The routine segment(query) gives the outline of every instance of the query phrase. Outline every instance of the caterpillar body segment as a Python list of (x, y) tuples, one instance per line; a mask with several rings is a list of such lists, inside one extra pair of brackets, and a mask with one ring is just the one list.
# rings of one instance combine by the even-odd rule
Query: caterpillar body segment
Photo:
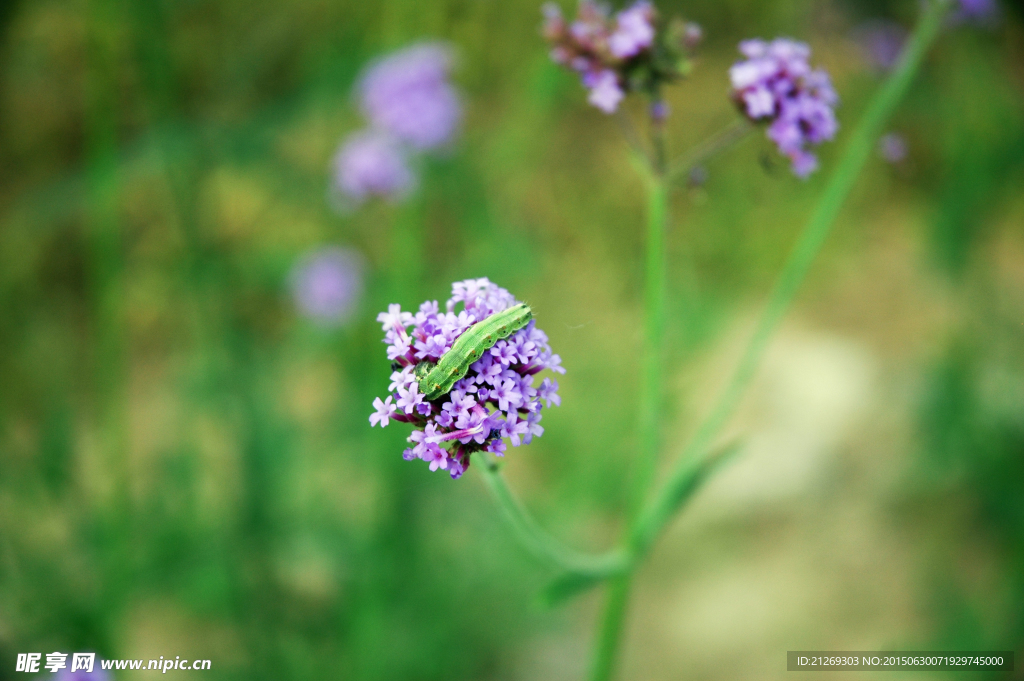
[(419, 362), (414, 371), (414, 375), (419, 381), (419, 391), (425, 395), (425, 399), (429, 401), (435, 400), (448, 393), (456, 382), (465, 376), (471, 365), (498, 341), (507, 337), (526, 326), (532, 318), (532, 310), (527, 304), (520, 303), (478, 322), (465, 331), (435, 365), (429, 362)]

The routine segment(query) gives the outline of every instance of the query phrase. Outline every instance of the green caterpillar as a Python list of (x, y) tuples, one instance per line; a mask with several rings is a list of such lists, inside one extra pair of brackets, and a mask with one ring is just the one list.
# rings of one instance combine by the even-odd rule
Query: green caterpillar
[(448, 393), (456, 382), (465, 376), (472, 364), (483, 356), (484, 352), (500, 340), (523, 328), (532, 318), (532, 310), (528, 305), (521, 303), (497, 313), (473, 325), (462, 334), (436, 364), (425, 360), (416, 365), (414, 375), (419, 382), (419, 391), (425, 394), (425, 399), (429, 401), (434, 400)]

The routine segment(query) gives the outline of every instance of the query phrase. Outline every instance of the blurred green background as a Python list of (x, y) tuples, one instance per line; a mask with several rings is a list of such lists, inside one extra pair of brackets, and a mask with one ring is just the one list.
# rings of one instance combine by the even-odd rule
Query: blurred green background
[[(530, 303), (565, 365), (561, 407), (545, 411), (545, 436), (507, 456), (509, 481), (550, 532), (580, 548), (605, 549), (618, 535), (632, 453), (638, 383), (643, 191), (615, 121), (588, 106), (577, 80), (548, 62), (536, 0), (289, 0), (7, 0), (0, 21), (0, 679), (13, 678), (17, 652), (96, 651), (105, 658), (211, 658), (210, 679), (575, 679), (584, 674), (599, 594), (547, 611), (535, 599), (551, 575), (514, 545), (474, 470), (457, 482), (400, 458), (408, 426), (370, 430), (366, 419), (390, 372), (375, 315), (388, 304), (447, 298), (452, 280), (485, 275)], [(640, 573), (627, 631), (622, 679), (781, 679), (788, 649), (1024, 649), (1024, 142), (1024, 28), (1018, 8), (1006, 3), (995, 23), (949, 28), (892, 124), (910, 146), (904, 162), (871, 161), (730, 430), (747, 444), (743, 455), (703, 490)], [(726, 73), (740, 38), (786, 35), (809, 41), (842, 96), (840, 137), (821, 149), (822, 171), (801, 183), (758, 132), (707, 164), (707, 182), (676, 191), (669, 245), (668, 459), (679, 451), (733, 367), (764, 298), (879, 76), (851, 36), (863, 21), (882, 18), (911, 24), (917, 2), (695, 0), (657, 4), (704, 26), (706, 39), (694, 77), (669, 91), (671, 146), (679, 154), (733, 120)], [(425, 37), (452, 41), (467, 112), (461, 139), (448, 155), (423, 162), (420, 191), (404, 205), (375, 202), (342, 216), (328, 202), (329, 162), (342, 136), (363, 125), (350, 89), (367, 60)], [(348, 325), (326, 330), (298, 316), (288, 290), (288, 270), (307, 250), (326, 244), (358, 249), (368, 261), (365, 294)], [(410, 219), (426, 236), (413, 268), (395, 265)]]

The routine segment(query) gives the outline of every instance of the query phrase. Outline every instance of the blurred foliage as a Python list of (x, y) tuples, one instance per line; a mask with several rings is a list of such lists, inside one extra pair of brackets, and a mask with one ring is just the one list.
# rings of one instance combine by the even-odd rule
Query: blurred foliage
[[(215, 679), (529, 679), (577, 676), (587, 638), (574, 623), (589, 612), (587, 602), (559, 612), (536, 608), (538, 591), (552, 578), (515, 548), (471, 471), (460, 483), (401, 460), (402, 429), (369, 430), (366, 417), (390, 374), (374, 315), (388, 303), (444, 299), (452, 280), (485, 275), (530, 302), (569, 370), (541, 440), (509, 454), (509, 475), (547, 528), (580, 547), (603, 548), (615, 535), (631, 452), (637, 370), (642, 195), (614, 121), (585, 106), (580, 86), (546, 60), (535, 0), (349, 1), (41, 0), (0, 4), (0, 679), (11, 677), (16, 652), (94, 650), (109, 658), (179, 655), (212, 659)], [(993, 615), (992, 590), (974, 597), (945, 557), (962, 550), (961, 536), (941, 538), (920, 565), (935, 644), (1010, 648), (1024, 640), (1024, 521), (1020, 490), (1024, 444), (1021, 199), (1024, 171), (1024, 32), (1011, 10), (996, 27), (951, 29), (895, 122), (913, 150), (905, 165), (874, 163), (850, 202), (805, 294), (804, 315), (845, 332), (879, 319), (894, 324), (872, 343), (884, 353), (904, 327), (881, 311), (862, 254), (881, 244), (912, 264), (908, 285), (947, 311), (938, 352), (928, 342), (897, 355), (920, 367), (923, 388), (897, 405), (918, 415), (921, 460), (908, 485), (912, 508), (963, 507), (995, 554), (1000, 617)], [(734, 319), (762, 300), (844, 139), (822, 150), (823, 172), (803, 184), (771, 162), (771, 145), (757, 134), (709, 164), (707, 184), (677, 192), (670, 244), (671, 443), (678, 444), (704, 403), (693, 368), (729, 338)], [(328, 164), (341, 136), (361, 125), (349, 91), (362, 66), (374, 56), (426, 36), (455, 42), (468, 115), (462, 141), (448, 157), (425, 163), (421, 192), (406, 205), (371, 204), (350, 215), (335, 215), (327, 201)], [(849, 38), (851, 26), (872, 16), (911, 21), (915, 2), (675, 1), (658, 6), (702, 23), (708, 39), (694, 78), (670, 92), (672, 144), (679, 153), (732, 120), (725, 73), (740, 38), (783, 34), (809, 40), (843, 96), (842, 125), (848, 131), (877, 81)], [(365, 298), (353, 323), (331, 332), (298, 318), (287, 295), (286, 274), (299, 255), (326, 242), (359, 248), (370, 262)], [(853, 277), (856, 295), (840, 290)]]

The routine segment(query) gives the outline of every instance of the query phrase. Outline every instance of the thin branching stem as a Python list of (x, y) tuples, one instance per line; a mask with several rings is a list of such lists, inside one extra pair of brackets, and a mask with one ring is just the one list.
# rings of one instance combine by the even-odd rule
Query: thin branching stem
[(539, 560), (564, 571), (601, 579), (624, 572), (628, 566), (628, 557), (625, 551), (618, 550), (602, 554), (589, 554), (572, 549), (546, 533), (528, 513), (515, 497), (505, 482), (498, 465), (479, 456), (481, 470), (490, 491), (504, 518), (522, 545)]
[[(896, 68), (871, 101), (850, 139), (838, 165), (778, 279), (756, 329), (728, 386), (655, 497), (634, 519), (626, 539), (626, 550), (632, 559), (630, 571), (611, 579), (604, 611), (599, 627), (590, 676), (591, 681), (608, 681), (614, 674), (627, 606), (632, 573), (680, 506), (680, 500), (691, 493), (709, 468), (705, 463), (706, 452), (731, 416), (752, 379), (771, 338), (792, 302), (812, 263), (828, 235), (843, 204), (870, 155), (887, 120), (906, 91), (938, 31), (951, 0), (932, 0), (918, 24)], [(651, 194), (664, 190), (664, 185), (651, 184)]]
[(675, 159), (668, 165), (667, 174), (670, 183), (687, 177), (693, 169), (727, 148), (738, 142), (755, 129), (747, 119), (741, 118), (735, 120), (712, 136), (683, 155)]
[(663, 488), (641, 515), (634, 535), (638, 541), (635, 550), (645, 552), (670, 518), (668, 499), (679, 482), (705, 454), (722, 428), (728, 421), (753, 377), (772, 336), (791, 304), (811, 265), (828, 235), (843, 204), (874, 148), (886, 122), (906, 91), (924, 56), (939, 31), (950, 2), (937, 0), (930, 4), (913, 33), (898, 65), (869, 104), (854, 132), (814, 211), (789, 257), (774, 287), (753, 335), (735, 371), (726, 388), (675, 466)]

